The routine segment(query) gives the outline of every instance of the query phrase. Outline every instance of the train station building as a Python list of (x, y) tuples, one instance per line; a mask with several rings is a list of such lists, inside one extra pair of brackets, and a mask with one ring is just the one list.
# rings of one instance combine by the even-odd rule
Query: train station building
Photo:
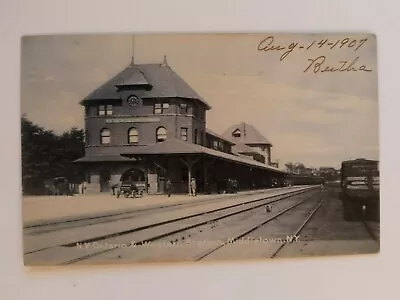
[(220, 135), (206, 127), (206, 114), (212, 107), (188, 85), (168, 64), (165, 58), (161, 64), (131, 64), (115, 76), (88, 95), (80, 102), (85, 109), (85, 156), (75, 162), (85, 164), (88, 192), (109, 192), (112, 185), (129, 178), (135, 182), (145, 183), (150, 194), (164, 193), (166, 180), (170, 178), (173, 193), (188, 193), (190, 178), (196, 178), (198, 192), (217, 192), (225, 180), (229, 178), (238, 180), (240, 190), (270, 187), (273, 180), (283, 181), (285, 172), (271, 165), (271, 143), (251, 125), (244, 123), (233, 125)]

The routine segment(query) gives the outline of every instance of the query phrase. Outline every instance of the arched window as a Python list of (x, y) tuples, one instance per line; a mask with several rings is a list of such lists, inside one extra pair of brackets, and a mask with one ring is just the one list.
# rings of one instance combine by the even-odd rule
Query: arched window
[(100, 133), (100, 143), (103, 144), (109, 144), (111, 139), (111, 137), (110, 130), (106, 128), (103, 128)]
[(157, 142), (162, 142), (166, 140), (167, 138), (167, 132), (165, 127), (159, 127), (156, 132), (156, 138)]
[(131, 144), (138, 144), (138, 132), (136, 128), (130, 128), (128, 131), (128, 143)]

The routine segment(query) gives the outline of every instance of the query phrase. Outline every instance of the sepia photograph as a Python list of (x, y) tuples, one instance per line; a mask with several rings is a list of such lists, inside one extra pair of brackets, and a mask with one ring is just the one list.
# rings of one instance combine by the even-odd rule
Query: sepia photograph
[(380, 196), (377, 37), (369, 33), (322, 33), (296, 34), (268, 33), (178, 34), (97, 34), (24, 36), (21, 40), (21, 132), (23, 251), (24, 265), (31, 266), (241, 261), (349, 255), (377, 254), (380, 248)]

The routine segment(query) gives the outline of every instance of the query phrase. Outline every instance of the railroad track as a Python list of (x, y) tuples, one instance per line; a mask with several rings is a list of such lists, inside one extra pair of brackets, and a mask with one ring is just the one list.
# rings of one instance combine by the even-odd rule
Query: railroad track
[[(298, 228), (293, 235), (295, 236), (299, 236), (302, 231), (307, 224), (309, 223), (312, 218), (320, 208), (325, 200), (325, 198), (322, 198), (300, 226)], [(288, 243), (282, 243), (278, 248), (271, 256), (271, 258), (275, 258), (282, 250), (282, 249), (294, 241), (292, 240)]]
[[(271, 222), (286, 214), (287, 212), (291, 211), (295, 208), (308, 201), (310, 199), (306, 199), (299, 202), (289, 207), (267, 219), (260, 223), (253, 226), (249, 229), (241, 233), (230, 239), (225, 243), (207, 251), (207, 252), (196, 258), (196, 262), (197, 261), (201, 260), (215, 252), (221, 250), (225, 247), (229, 246), (228, 247), (236, 241), (250, 234)], [(325, 198), (322, 198), (300, 226), (291, 236), (294, 237), (298, 237), (301, 231), (311, 219), (321, 206), (323, 203)], [(272, 253), (271, 258), (273, 258), (289, 243), (281, 243), (277, 250)], [(291, 243), (297, 239), (293, 239), (288, 242)]]
[(82, 240), (78, 240), (71, 243), (63, 244), (25, 253), (25, 258), (35, 263), (35, 255), (39, 255), (46, 262), (46, 256), (57, 257), (57, 251), (64, 252), (70, 252), (59, 258), (57, 263), (63, 265), (68, 264), (72, 264), (92, 258), (108, 252), (114, 251), (119, 248), (112, 248), (100, 249), (88, 248), (84, 255), (78, 251), (65, 251), (66, 248), (76, 248), (77, 245), (83, 245), (96, 242), (106, 242), (112, 245), (128, 244), (134, 239), (136, 247), (154, 241), (207, 224), (248, 212), (258, 209), (268, 204), (274, 203), (299, 195), (316, 190), (316, 187), (311, 187), (300, 190), (292, 191), (279, 195), (265, 197), (258, 199), (245, 202), (186, 216), (168, 220), (118, 232), (108, 235), (104, 235)]
[[(361, 223), (362, 223), (365, 230), (368, 234), (369, 237), (378, 244), (379, 244), (379, 229), (373, 227), (375, 225), (379, 226), (379, 224), (373, 222), (371, 223), (366, 219), (362, 213), (363, 212), (358, 212), (358, 216)], [(306, 218), (304, 222), (300, 225), (294, 234), (294, 236), (299, 236), (300, 234), (320, 208), (324, 202), (325, 198), (323, 198), (315, 207), (312, 211)], [(280, 252), (286, 247), (290, 245), (293, 241), (293, 240), (288, 243), (284, 243), (271, 255), (271, 259), (277, 257)]]
[[(130, 224), (126, 223), (126, 219), (118, 219), (106, 227), (102, 224), (96, 224), (80, 229), (76, 229), (72, 228), (72, 232), (67, 227), (67, 230), (61, 233), (57, 234), (58, 232), (53, 233), (53, 240), (49, 240), (48, 235), (41, 236), (39, 235), (37, 239), (35, 236), (26, 235), (24, 239), (24, 245), (26, 241), (27, 246), (24, 251), (24, 254), (29, 254), (57, 246), (64, 241), (64, 245), (69, 245), (72, 243), (87, 241), (88, 239), (87, 235), (91, 235), (91, 242), (121, 235), (127, 234), (146, 229), (188, 219), (194, 217), (200, 216), (209, 213), (217, 212), (247, 204), (256, 203), (268, 199), (272, 199), (283, 196), (289, 196), (306, 191), (316, 187), (310, 187), (299, 190), (291, 191), (276, 195), (270, 195), (248, 201), (238, 198), (238, 203), (227, 206), (223, 205), (216, 209), (207, 210), (202, 207), (197, 208), (197, 212), (195, 213), (186, 212), (183, 210), (172, 211), (169, 218), (164, 215), (160, 216), (160, 213), (166, 213), (164, 212), (158, 212), (158, 214), (144, 216), (135, 220), (136, 227), (132, 228)], [(101, 228), (101, 232), (97, 234), (89, 233), (94, 228)], [(35, 244), (32, 248), (32, 238), (34, 238), (33, 243)], [(214, 208), (214, 202), (209, 205)], [(177, 214), (183, 216), (177, 218)], [(164, 220), (160, 222), (160, 217)], [(67, 242), (63, 237), (67, 237)]]
[[(234, 194), (195, 201), (176, 203), (174, 204), (162, 205), (140, 209), (112, 213), (65, 220), (60, 220), (43, 223), (24, 226), (24, 233), (28, 235), (38, 235), (61, 230), (82, 227), (91, 225), (100, 224), (111, 222), (118, 220), (130, 219), (144, 214), (153, 213), (158, 213), (161, 211), (167, 211), (182, 208), (199, 206), (208, 203), (217, 203), (226, 201), (230, 201), (234, 198), (245, 197), (265, 193), (265, 189), (264, 191), (259, 191), (250, 193), (238, 194)], [(286, 188), (278, 188), (273, 190), (275, 191)]]
[[(363, 224), (366, 231), (372, 240), (373, 240), (379, 244), (380, 241), (379, 230), (376, 230), (374, 227), (373, 229), (373, 224), (372, 224), (362, 216), (361, 217), (361, 221)], [(379, 224), (374, 224), (374, 225), (378, 225), (379, 227)]]

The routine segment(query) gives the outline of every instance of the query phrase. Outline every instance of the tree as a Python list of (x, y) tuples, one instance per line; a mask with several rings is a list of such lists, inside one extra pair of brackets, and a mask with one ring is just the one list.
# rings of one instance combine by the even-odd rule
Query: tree
[(303, 174), (310, 173), (307, 169), (305, 165), (303, 163), (295, 162), (297, 163), (289, 162), (285, 164), (287, 171), (292, 173), (299, 174)]
[(51, 151), (56, 145), (56, 137), (53, 132), (44, 130), (44, 128), (34, 124), (24, 116), (21, 118), (21, 146), (22, 154), (21, 152), (22, 160), (22, 183), (24, 188), (24, 192), (32, 193), (34, 194), (41, 193), (43, 189), (43, 178), (52, 176), (50, 167), (51, 161)]
[(70, 181), (74, 183), (78, 183), (82, 182), (85, 178), (83, 171), (81, 167), (73, 163), (73, 161), (83, 156), (85, 152), (85, 143), (84, 130), (73, 127), (72, 129), (68, 131), (63, 133), (60, 137), (59, 142), (59, 158), (61, 159), (63, 176), (69, 178)]
[(56, 177), (67, 177), (71, 182), (76, 183), (83, 181), (84, 176), (80, 166), (73, 164), (73, 161), (84, 155), (84, 131), (74, 128), (59, 135), (56, 135), (53, 131), (47, 130), (33, 123), (24, 116), (21, 119), (21, 132), (22, 182), (24, 194), (40, 194), (44, 192), (44, 181)]
[(285, 164), (285, 166), (288, 172), (293, 172), (294, 170), (294, 164), (291, 162), (289, 162)]

